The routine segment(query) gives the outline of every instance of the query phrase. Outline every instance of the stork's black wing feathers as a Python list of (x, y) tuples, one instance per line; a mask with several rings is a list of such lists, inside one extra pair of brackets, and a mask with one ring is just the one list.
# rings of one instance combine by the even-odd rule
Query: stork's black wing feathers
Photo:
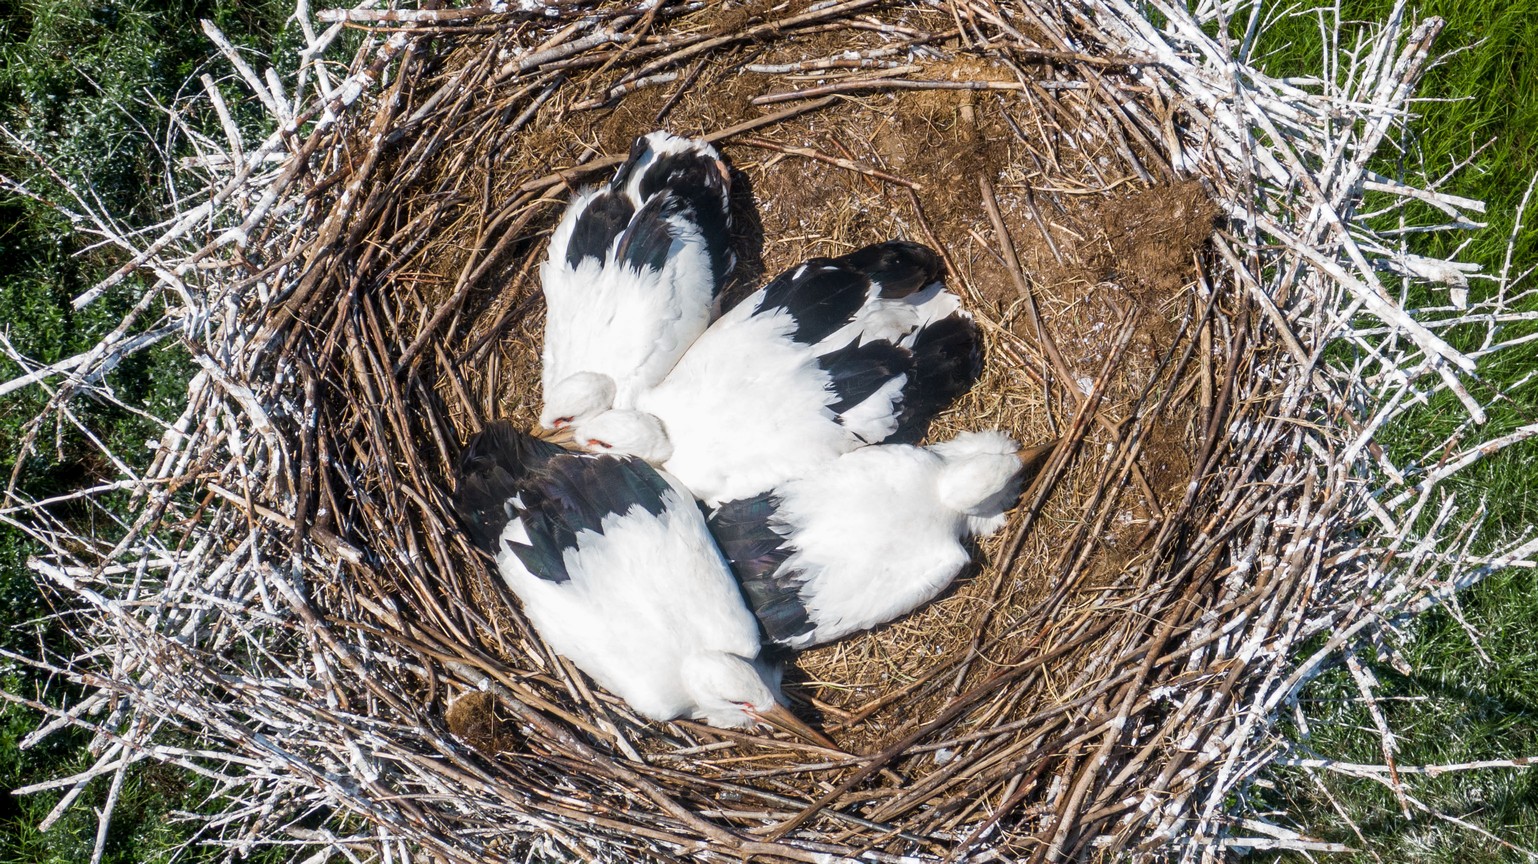
[(848, 323), (873, 295), (889, 299), (905, 297), (936, 281), (940, 276), (942, 264), (938, 255), (923, 245), (903, 241), (892, 241), (869, 246), (837, 258), (813, 258), (799, 267), (782, 274), (765, 286), (759, 310), (785, 309), (798, 325), (793, 338), (800, 342), (813, 345)]
[(528, 545), (510, 542), (506, 545), (534, 575), (555, 582), (569, 581), (563, 554), (577, 545), (577, 536), (584, 531), (602, 533), (602, 520), (609, 515), (629, 513), (638, 508), (657, 516), (666, 508), (665, 495), (672, 487), (644, 461), (631, 458), (573, 453), (523, 433), (504, 421), (497, 421), (470, 440), (462, 456), (455, 505), (475, 544), (492, 555), (500, 551), (497, 545), (509, 521), (520, 518), (529, 537)]
[(983, 349), (979, 328), (971, 316), (958, 311), (921, 329), (912, 338), (913, 371), (904, 387), (896, 432), (886, 440), (890, 443), (917, 443), (924, 435), (931, 420), (974, 385), (983, 371)]
[(708, 523), (716, 542), (729, 563), (750, 608), (758, 619), (765, 634), (773, 642), (786, 643), (815, 629), (800, 593), (803, 580), (801, 571), (783, 566), (793, 552), (785, 540), (770, 525), (778, 503), (770, 491), (748, 498), (724, 503), (710, 516)]
[(865, 303), (871, 286), (869, 280), (861, 274), (840, 266), (834, 259), (814, 258), (791, 270), (781, 274), (765, 286), (763, 295), (755, 314), (783, 308), (792, 318), (796, 326), (792, 338), (804, 344), (815, 344), (848, 323)]
[(865, 247), (835, 259), (844, 268), (863, 274), (878, 286), (878, 296), (888, 299), (897, 299), (914, 293), (939, 279), (943, 268), (942, 259), (934, 251), (923, 245), (906, 241), (889, 241)]
[(497, 541), (509, 521), (516, 516), (510, 503), (551, 460), (567, 452), (562, 448), (520, 432), (509, 422), (496, 420), (468, 441), (460, 457), (456, 486), (455, 507), (473, 541), (480, 548), (493, 554), (497, 551)]
[(828, 373), (837, 400), (828, 407), (837, 415), (861, 403), (889, 381), (912, 370), (914, 358), (910, 351), (885, 340), (874, 340), (860, 345), (857, 338), (844, 347), (818, 357), (819, 366)]
[(665, 265), (675, 237), (675, 228), (667, 221), (672, 215), (687, 211), (687, 206), (665, 191), (650, 198), (636, 213), (620, 239), (615, 255), (616, 260), (627, 263), (638, 270), (660, 271)]
[(568, 265), (575, 269), (585, 257), (591, 257), (602, 263), (615, 242), (635, 215), (635, 208), (624, 194), (611, 188), (600, 191), (592, 197), (577, 218), (567, 245), (566, 258)]
[[(730, 215), (727, 182), (716, 156), (699, 144), (679, 153), (654, 154), (647, 137), (637, 138), (628, 156), (604, 189), (592, 197), (576, 221), (566, 251), (567, 262), (575, 269), (586, 256), (602, 262), (618, 240), (623, 245), (615, 257), (638, 267), (661, 268), (671, 247), (674, 233), (665, 219), (681, 213), (700, 229), (710, 256), (713, 274), (713, 291), (719, 291), (735, 260), (730, 247)], [(641, 173), (637, 185), (638, 199), (632, 200), (625, 189), (638, 169)]]
[[(729, 235), (730, 219), (728, 189), (717, 159), (702, 148), (692, 148), (686, 152), (659, 154), (645, 169), (638, 186), (642, 201), (665, 189), (687, 206), (704, 239), (711, 258), (715, 289), (719, 291), (726, 275), (734, 264)], [(643, 153), (648, 144), (643, 136), (637, 143)], [(636, 160), (637, 154), (633, 147), (631, 159)]]
[(602, 534), (605, 517), (630, 513), (638, 508), (657, 516), (667, 507), (663, 496), (672, 488), (645, 462), (635, 458), (568, 453), (561, 458), (550, 460), (539, 474), (532, 477), (521, 494), (522, 507), (518, 511), (530, 540), (527, 545), (508, 542), (508, 547), (533, 574), (558, 583), (571, 578), (563, 562), (566, 551), (577, 547), (579, 533), (588, 532)]

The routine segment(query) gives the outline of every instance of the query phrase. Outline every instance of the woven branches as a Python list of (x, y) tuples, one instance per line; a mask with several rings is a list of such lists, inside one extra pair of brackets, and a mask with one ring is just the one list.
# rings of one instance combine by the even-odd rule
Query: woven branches
[[(223, 86), (211, 79), (179, 130), (183, 211), (150, 236), (133, 232), (79, 197), (80, 225), (124, 249), (125, 265), (158, 281), (99, 348), (4, 385), (51, 387), (47, 420), (69, 423), (71, 398), (112, 398), (103, 376), (121, 356), (175, 335), (198, 363), (184, 413), (168, 426), (142, 472), (112, 453), (121, 481), (77, 496), (104, 509), (108, 493), (133, 493), (136, 516), (92, 537), (41, 502), (11, 500), (4, 514), (50, 549), (33, 566), (81, 608), (70, 618), (79, 657), (33, 659), (83, 684), (89, 695), (34, 736), (73, 722), (96, 730), (102, 758), (72, 789), (151, 757), (218, 779), (229, 803), (203, 835), (238, 850), (278, 841), (349, 859), (476, 861), (530, 854), (560, 859), (1061, 860), (1101, 852), (1205, 858), (1227, 847), (1310, 843), (1244, 813), (1246, 784), (1283, 751), (1269, 733), (1280, 710), (1312, 673), (1370, 641), (1387, 620), (1418, 611), (1530, 549), (1483, 561), (1460, 556), (1478, 529), (1436, 485), (1486, 451), (1464, 446), (1419, 475), (1387, 462), (1372, 435), (1413, 400), (1446, 389), (1477, 422), (1483, 411), (1464, 383), (1476, 362), (1443, 338), (1449, 327), (1483, 321), (1492, 345), (1517, 291), (1508, 278), (1470, 298), (1462, 268), (1410, 255), (1362, 209), (1429, 203), (1444, 229), (1468, 224), (1481, 205), (1371, 171), (1371, 157), (1403, 117), (1439, 25), (1395, 20), (1367, 31), (1322, 84), (1268, 78), (1247, 59), (1263, 20), (1219, 21), (1219, 10), (1121, 3), (841, 3), (808, 6), (588, 5), (298, 11), (308, 43), (289, 73), (258, 72), (210, 27), (236, 72)], [(741, 289), (799, 259), (901, 234), (944, 250), (950, 283), (984, 324), (991, 359), (984, 381), (934, 432), (996, 425), (1027, 441), (1066, 439), (969, 580), (932, 609), (892, 628), (801, 656), (788, 684), (850, 752), (849, 758), (693, 724), (647, 725), (546, 650), (458, 532), (446, 488), (461, 441), (491, 417), (534, 417), (541, 316), (536, 266), (566, 190), (615, 166), (636, 134), (663, 125), (719, 143), (739, 174)], [(1383, 274), (1451, 284), (1448, 307), (1407, 312)], [(243, 138), (225, 103), (237, 91), (265, 106), (276, 130), (260, 142)], [(339, 59), (339, 35), (356, 30), (357, 52)]]

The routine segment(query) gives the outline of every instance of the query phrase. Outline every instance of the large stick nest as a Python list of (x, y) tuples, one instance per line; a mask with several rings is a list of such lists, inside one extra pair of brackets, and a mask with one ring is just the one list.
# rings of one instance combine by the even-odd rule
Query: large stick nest
[[(1345, 481), (1377, 454), (1363, 449), (1363, 367), (1334, 371), (1318, 361), (1352, 308), (1391, 325), (1372, 360), (1456, 389), (1460, 354), (1398, 310), (1374, 273), (1402, 257), (1349, 231), (1365, 168), (1424, 64), (1435, 26), (1372, 33), (1349, 99), (1319, 97), (1228, 64), (1233, 46), (1204, 36), (1189, 12), (1168, 8), (1163, 32), (1123, 4), (846, 3), (332, 12), (295, 77), (293, 103), (270, 80), (244, 75), (283, 127), (260, 147), (204, 140), (205, 200), (133, 262), (153, 269), (202, 370), (139, 486), (145, 512), (114, 544), (55, 542), (43, 572), (95, 604), (77, 634), (102, 650), (67, 669), (96, 690), (74, 719), (109, 705), (120, 713), (98, 729), (109, 757), (154, 755), (224, 779), (234, 803), (211, 830), (237, 846), (272, 839), (478, 863), (544, 849), (556, 857), (1025, 860), (1208, 846), (1230, 829), (1231, 795), (1275, 755), (1262, 733), (1320, 659), (1296, 668), (1290, 657), (1315, 632), (1350, 632), (1425, 598), (1409, 588), (1376, 606), (1359, 600), (1381, 575), (1353, 552), (1369, 541), (1346, 532), (1370, 506)], [(950, 284), (985, 328), (989, 365), (981, 383), (931, 433), (1000, 427), (1028, 444), (1061, 439), (1004, 531), (980, 545), (977, 568), (943, 599), (894, 626), (797, 656), (786, 689), (852, 756), (687, 722), (647, 724), (547, 650), (456, 525), (449, 498), (460, 443), (492, 417), (534, 418), (543, 309), (536, 268), (569, 189), (604, 177), (638, 134), (659, 127), (716, 140), (734, 169), (738, 292), (804, 259), (900, 236), (943, 250)], [(345, 81), (314, 59), (344, 24), (368, 33)], [(1376, 179), (1385, 195), (1432, 195)]]

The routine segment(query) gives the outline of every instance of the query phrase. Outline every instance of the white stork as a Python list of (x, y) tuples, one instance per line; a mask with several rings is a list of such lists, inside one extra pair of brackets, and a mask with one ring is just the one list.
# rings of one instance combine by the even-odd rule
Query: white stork
[(637, 140), (628, 158), (608, 184), (576, 193), (552, 236), (540, 276), (548, 309), (541, 372), (545, 403), (541, 419), (546, 426), (590, 409), (589, 404), (564, 404), (559, 397), (561, 383), (581, 372), (607, 376), (615, 392), (606, 394), (615, 406), (628, 407), (635, 393), (658, 382), (709, 323), (715, 297), (734, 262), (729, 243), (729, 174), (715, 149), (708, 144), (655, 131)]
[(1037, 468), (1054, 444), (1021, 452), (1013, 439), (1000, 432), (964, 432), (949, 441), (926, 446), (880, 445), (849, 452), (827, 466), (754, 497), (723, 504), (712, 513), (708, 523), (770, 641), (800, 650), (890, 622), (916, 609), (942, 592), (970, 561), (962, 538), (992, 534), (1004, 525), (1006, 513), (1017, 501), (1027, 470)]
[(751, 727), (763, 722), (824, 746), (835, 745), (793, 716), (778, 700), (777, 673), (760, 659), (760, 633), (689, 492), (639, 459), (574, 453), (527, 435), (499, 420), (471, 439), (461, 457), (455, 505), (475, 544), (494, 556), (500, 573), (542, 638), (605, 688), (620, 696), (643, 715), (660, 721), (685, 716), (719, 727)]
[(976, 324), (939, 282), (939, 256), (921, 245), (894, 240), (833, 259), (813, 259), (780, 276), (721, 316), (684, 354), (660, 384), (637, 394), (628, 411), (610, 398), (615, 385), (600, 374), (573, 376), (560, 389), (561, 404), (586, 406), (567, 422), (535, 434), (592, 451), (635, 454), (673, 474), (707, 505), (752, 496), (861, 446), (886, 440), (916, 441), (933, 415), (972, 385), (981, 372), (981, 346)]

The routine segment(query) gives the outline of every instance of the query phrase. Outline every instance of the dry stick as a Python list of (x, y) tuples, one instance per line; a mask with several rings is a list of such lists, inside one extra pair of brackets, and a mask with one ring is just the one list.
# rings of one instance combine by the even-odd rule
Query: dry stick
[[(1012, 81), (969, 81), (890, 79), (864, 79), (855, 81), (839, 82), (809, 89), (768, 94), (753, 98), (752, 104), (765, 105), (788, 101), (831, 95), (871, 91), (904, 90), (962, 90), (971, 91), (994, 90), (1020, 91), (1027, 89), (1026, 85)], [(1034, 82), (1043, 89), (1062, 90), (1088, 89), (1086, 85), (1076, 82)]]
[(652, 122), (659, 127), (667, 116), (695, 84), (703, 72), (707, 64), (706, 60), (702, 58), (694, 67), (654, 116)]
[[(617, 166), (627, 158), (625, 154), (616, 154), (595, 159), (583, 165), (566, 168), (527, 182), (516, 188), (519, 193), (536, 193), (546, 195), (563, 185), (569, 185), (578, 179), (594, 172)], [(836, 101), (833, 96), (740, 123), (705, 135), (704, 140), (714, 143), (781, 122), (794, 117), (830, 106)]]
[[(687, 772), (646, 764), (637, 769), (645, 772), (649, 775), (663, 776), (687, 784), (699, 784), (728, 791), (743, 796), (751, 796), (787, 807), (798, 807), (804, 802), (752, 786), (711, 779)], [(829, 814), (832, 818), (867, 829), (890, 831), (892, 827), (845, 813), (834, 812)], [(904, 839), (917, 843), (937, 843), (936, 838), (907, 834), (900, 834)]]
[(938, 251), (942, 259), (946, 272), (954, 274), (959, 272), (954, 261), (948, 252), (946, 244), (941, 243), (925, 215), (921, 201), (915, 190), (910, 189), (906, 191), (914, 212), (915, 218), (930, 247)]
[[(1144, 798), (1155, 794), (1172, 780), (1180, 769), (1182, 760), (1191, 754), (1201, 758), (1206, 740), (1214, 733), (1212, 717), (1222, 706), (1231, 704), (1231, 691), (1246, 668), (1244, 663), (1233, 663), (1225, 680), (1207, 700), (1207, 710), (1194, 729), (1179, 738), (1175, 753), (1157, 779), (1144, 793)], [(1090, 806), (1101, 803), (1106, 796), (1117, 794), (1122, 784), (1137, 768), (1137, 760), (1145, 758), (1160, 746), (1174, 740), (1176, 736), (1175, 724), (1187, 709), (1194, 710), (1197, 701), (1193, 699), (1187, 701), (1161, 732), (1153, 735), (1141, 753), (1134, 757), (1118, 776), (1109, 781), (1099, 797)], [(1106, 804), (1098, 809), (1092, 809), (1081, 821), (1089, 824), (1106, 819), (1130, 805), (1119, 802)], [(1124, 845), (1119, 839), (1109, 850), (1113, 853)], [(1090, 834), (1084, 842), (1094, 839)]]
[(746, 145), (791, 155), (801, 156), (917, 191), (923, 188), (921, 184), (895, 176), (844, 158), (833, 157), (811, 148), (786, 145), (755, 136), (742, 136), (739, 141)]
[[(1115, 439), (1117, 449), (1110, 464), (1126, 464), (1116, 484), (1098, 486), (1086, 510), (1091, 513), (1098, 507), (1108, 488), (1113, 490), (1112, 501), (1121, 490), (1127, 474), (1139, 479), (1141, 472), (1136, 460), (1142, 448), (1144, 424), (1134, 424), (1132, 432), (1127, 433), (1125, 423), (1107, 427)], [(1191, 322), (1188, 317), (1183, 322), (1171, 345), (1137, 397), (1127, 409), (1130, 417), (1143, 419), (1162, 416), (1172, 389), (1163, 387), (1164, 394), (1152, 414), (1145, 414), (1143, 407), (1149, 395), (1164, 377), (1177, 347), (1184, 339)], [(1102, 507), (1093, 527), (1086, 532), (1082, 526), (1075, 538), (1076, 545), (1083, 537), (1099, 536), (1112, 512), (1112, 506)], [(1168, 517), (1145, 480), (1139, 485), (1153, 511), (1152, 515), (1168, 524)], [(1064, 565), (1060, 571), (1066, 577), (1088, 558), (1090, 547), (1086, 544), (1080, 548), (1078, 561)], [(1195, 344), (1187, 340), (1186, 348), (1176, 366), (1176, 374), (1183, 369)], [(1154, 549), (1163, 548), (1162, 534)]]
[(1372, 690), (1378, 683), (1361, 663), (1356, 652), (1346, 653), (1346, 665), (1363, 698), (1380, 737), (1379, 744), (1389, 770), (1389, 785), (1396, 797), (1406, 818), (1410, 818), (1409, 805), (1394, 756), (1397, 742), (1383, 715)]
[[(1175, 622), (1171, 620), (1164, 623), (1153, 640), (1154, 649), (1149, 651), (1133, 682), (1126, 687), (1126, 691), (1103, 743), (1092, 757), (1088, 765), (1080, 770), (1079, 779), (1052, 820), (1035, 837), (1045, 841), (1031, 858), (1031, 864), (1059, 856), (1070, 831), (1077, 827), (1079, 806), (1085, 797), (1097, 771), (1109, 756), (1112, 749), (1126, 732), (1134, 699), (1140, 694), (1142, 685), (1152, 670), (1159, 651), (1173, 633)], [(1053, 829), (1050, 838), (1044, 836), (1046, 827)]]
[[(310, 248), (316, 250), (324, 249), (335, 243), (349, 223), (355, 203), (364, 183), (370, 177), (384, 150), (383, 134), (399, 105), (398, 99), (389, 99), (376, 114), (369, 132), (370, 146), (360, 166), (352, 173), (352, 177), (337, 204), (317, 230), (315, 239), (310, 243)], [(316, 289), (330, 273), (331, 268), (313, 266), (308, 269), (284, 304), (295, 311), (294, 320), (310, 320), (305, 314), (316, 300)], [(295, 158), (285, 175), (292, 173), (294, 180), (308, 159), (306, 155)], [(394, 90), (398, 97), (408, 77), (403, 75), (397, 79)], [(303, 150), (311, 147), (312, 142), (318, 145), (320, 134), (318, 129), (305, 144)], [(413, 56), (408, 54), (402, 61), (402, 71), (408, 70)], [(269, 346), (277, 332), (274, 328), (268, 338), (259, 340)], [(250, 230), (243, 226), (242, 231)]]
[(678, 81), (679, 73), (675, 71), (659, 73), (643, 78), (634, 79), (610, 88), (603, 96), (591, 98), (570, 106), (568, 110), (572, 112), (581, 112), (611, 106), (628, 94), (644, 89)]
[[(506, 8), (504, 4), (484, 2), (468, 7), (448, 9), (382, 9), (342, 8), (322, 9), (315, 12), (316, 20), (328, 23), (344, 22), (361, 23), (385, 22), (392, 23), (437, 24), (470, 20), (494, 14), (516, 14), (537, 15), (542, 13)], [(436, 27), (432, 32), (438, 32)]]
[(1034, 296), (1025, 278), (1012, 238), (1005, 225), (992, 185), (986, 177), (979, 176), (978, 180), (983, 202), (1003, 254), (1006, 267), (1019, 295), (1024, 301), (1028, 318), (1039, 341), (1050, 359), (1064, 387), (1069, 390), (1077, 402), (1083, 402), (1084, 395), (1053, 339), (1043, 325)]
[(1076, 414), (1067, 434), (1060, 439), (1052, 456), (1032, 486), (1033, 494), (1026, 518), (1011, 539), (999, 567), (999, 576), (995, 583), (992, 599), (971, 641), (971, 648), (956, 679), (958, 687), (968, 672), (997, 606), (997, 594), (1010, 575), (1023, 545), (1026, 534), (1052, 491), (1080, 450), (1092, 422), (1096, 419), (1103, 394), (1109, 388), (1110, 378), (1131, 338), (1134, 317), (1130, 312), (1119, 325), (1117, 339), (1100, 372), (1090, 394), (1078, 402)]
[[(477, 239), (476, 247), (482, 246), (488, 236), (497, 235), (496, 244), (481, 257), (470, 256), (462, 269), (455, 292), (440, 306), (423, 326), (415, 338), (394, 363), (395, 374), (399, 374), (410, 366), (430, 339), (434, 337), (440, 325), (457, 312), (479, 278), (513, 241), (538, 211), (537, 197), (525, 193), (516, 198), (496, 216)], [(504, 228), (502, 223), (509, 220), (513, 223)]]
[[(981, 686), (951, 701), (938, 716), (926, 722), (903, 738), (871, 757), (862, 768), (788, 821), (776, 827), (766, 835), (770, 839), (775, 839), (794, 829), (828, 805), (899, 756), (905, 755), (912, 746), (934, 731), (947, 725), (974, 702), (981, 698), (981, 693), (991, 686), (1003, 686), (1068, 653), (1079, 646), (1078, 639), (1043, 653), (1028, 661), (1022, 661), (1001, 672), (997, 673)], [(1099, 628), (1091, 628), (1089, 636), (1098, 634)], [(1039, 634), (1031, 644), (1035, 645), (1041, 639)]]
[(882, 0), (850, 0), (773, 21), (760, 24), (730, 34), (712, 37), (706, 36), (686, 40), (683, 47), (636, 69), (629, 74), (633, 77), (644, 77), (693, 57), (727, 45), (758, 40), (762, 37), (801, 27), (805, 25), (843, 18), (852, 12), (876, 5)]
[[(357, 630), (400, 645), (424, 657), (444, 663), (446, 667), (461, 670), (458, 674), (467, 682), (474, 683), (484, 680), (495, 680), (511, 694), (520, 690), (511, 670), (501, 663), (468, 646), (473, 643), (461, 642), (428, 629), (419, 622), (395, 621), (390, 624), (402, 629), (388, 630), (362, 622), (327, 615), (327, 620), (339, 626)], [(607, 737), (602, 730), (529, 690), (522, 690), (519, 700), (550, 714), (597, 739)], [(466, 676), (463, 670), (472, 668), (479, 674)]]

